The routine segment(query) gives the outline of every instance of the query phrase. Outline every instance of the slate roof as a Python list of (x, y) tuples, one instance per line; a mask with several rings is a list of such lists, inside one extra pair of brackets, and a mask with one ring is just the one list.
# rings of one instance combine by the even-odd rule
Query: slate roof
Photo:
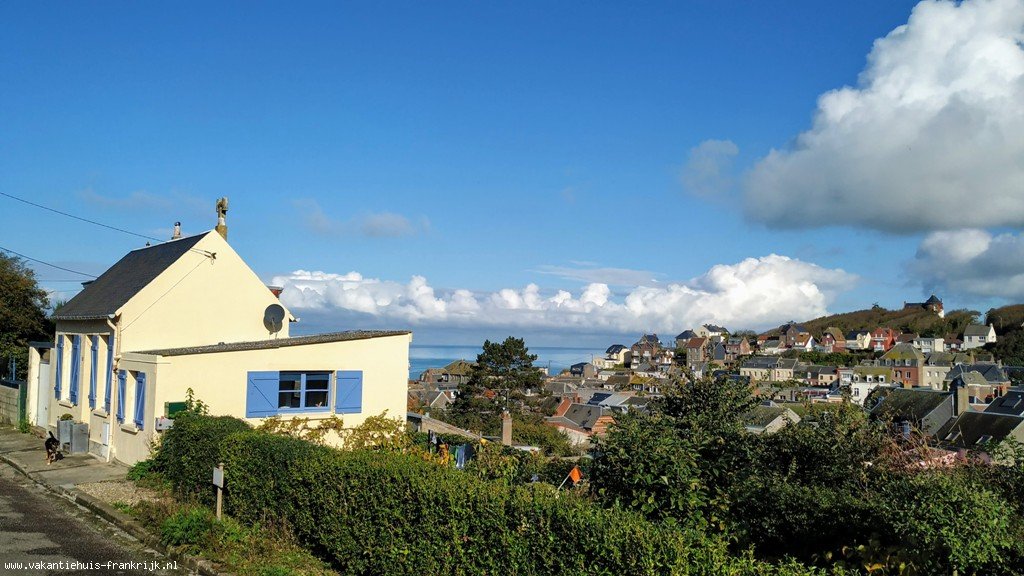
[(980, 373), (986, 379), (988, 384), (1009, 384), (1009, 378), (1000, 365), (993, 363), (975, 363), (973, 364), (958, 364), (951, 369), (946, 376), (945, 380), (950, 381), (957, 376), (973, 371)]
[(743, 415), (742, 419), (745, 427), (764, 429), (776, 419), (785, 415), (790, 409), (780, 406), (770, 406), (760, 405), (755, 407), (749, 412)]
[(915, 360), (919, 363), (923, 363), (925, 358), (922, 352), (908, 343), (900, 343), (895, 345), (880, 358), (886, 360)]
[(216, 233), (211, 231), (203, 234), (183, 238), (131, 251), (103, 273), (52, 315), (54, 320), (76, 320), (103, 319), (115, 313), (140, 291), (192, 248), (208, 234)]
[(1024, 416), (1024, 390), (1010, 390), (1004, 395), (992, 401), (985, 410), (985, 413), (1004, 414), (1020, 416)]
[(921, 389), (907, 389), (895, 388), (870, 412), (874, 415), (879, 415), (891, 420), (905, 419), (919, 423), (933, 411), (944, 403), (950, 397), (950, 393)]
[(273, 349), (284, 347), (367, 339), (411, 334), (410, 331), (357, 330), (343, 332), (253, 341), (189, 347), (152, 350), (137, 352), (141, 354), (164, 356), (177, 356), (210, 353)]
[(623, 345), (619, 344), (613, 344), (606, 350), (606, 354), (612, 355), (617, 354), (626, 349), (627, 347)]
[(727, 332), (727, 329), (723, 327), (711, 324), (704, 324), (703, 326), (710, 332), (725, 333)]
[(696, 333), (691, 330), (685, 330), (676, 336), (676, 340), (688, 340), (697, 337)]
[(634, 346), (638, 345), (642, 345), (646, 343), (657, 345), (660, 345), (658, 337), (656, 334), (644, 334), (637, 343), (634, 344)]
[(936, 434), (936, 438), (942, 443), (957, 448), (976, 448), (988, 441), (999, 441), (1024, 424), (1024, 419), (1018, 416), (969, 411), (963, 413), (940, 428)]
[(591, 430), (594, 426), (599, 418), (603, 415), (603, 410), (600, 406), (592, 405), (579, 404), (573, 403), (563, 417), (585, 430)]
[(824, 374), (828, 375), (837, 374), (837, 367), (833, 366), (821, 365), (808, 365), (805, 369), (807, 373), (819, 375)]
[(986, 336), (989, 334), (990, 326), (973, 324), (968, 326), (964, 330), (964, 336)]
[(574, 384), (566, 381), (556, 380), (551, 380), (544, 384), (544, 389), (553, 395), (558, 396), (562, 396), (573, 393), (576, 387)]
[(964, 385), (987, 386), (989, 383), (981, 373), (972, 370), (958, 375), (952, 379), (955, 381), (960, 380)]
[(726, 356), (726, 348), (722, 343), (718, 343), (714, 348), (712, 354), (712, 358), (715, 360), (724, 360)]
[(933, 294), (932, 294), (929, 299), (924, 302), (924, 304), (942, 304), (942, 301)]
[(786, 369), (796, 370), (799, 364), (799, 360), (794, 358), (780, 358), (777, 365), (777, 368)]
[(775, 368), (778, 364), (779, 358), (767, 356), (755, 356), (747, 359), (742, 365), (743, 368), (752, 369), (768, 369)]
[(606, 380), (606, 384), (617, 387), (624, 386), (628, 386), (630, 382), (630, 377), (627, 375), (616, 375), (610, 377)]

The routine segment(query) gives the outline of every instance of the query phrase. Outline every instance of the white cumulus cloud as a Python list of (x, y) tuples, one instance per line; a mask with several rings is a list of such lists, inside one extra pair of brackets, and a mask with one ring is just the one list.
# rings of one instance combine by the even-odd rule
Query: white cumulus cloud
[(927, 235), (920, 245), (912, 267), (922, 281), (925, 292), (952, 293), (965, 297), (1020, 299), (1024, 298), (1024, 240), (1020, 235), (1007, 233), (995, 235), (983, 230), (966, 229), (937, 232)]
[(875, 42), (856, 87), (845, 87), (820, 95), (812, 127), (798, 136), (792, 149), (772, 151), (752, 169), (744, 184), (747, 217), (775, 226), (795, 228), (847, 224), (899, 233), (1024, 224), (1024, 76), (1024, 3), (1020, 0), (924, 0), (914, 8), (908, 22)]
[(273, 284), (284, 286), (283, 302), (299, 315), (311, 312), (323, 321), (335, 316), (340, 326), (358, 314), (382, 327), (421, 326), (472, 328), (482, 327), (523, 328), (557, 332), (592, 333), (654, 331), (673, 332), (707, 322), (744, 327), (766, 327), (793, 318), (809, 318), (824, 315), (837, 292), (850, 288), (856, 277), (839, 269), (827, 269), (802, 261), (775, 254), (759, 258), (750, 258), (736, 264), (715, 266), (706, 273), (687, 282), (657, 287), (637, 287), (617, 301), (606, 283), (591, 283), (576, 294), (563, 290), (545, 291), (535, 284), (481, 293), (466, 289), (436, 290), (421, 276), (413, 276), (408, 283), (366, 278), (357, 272), (342, 274), (301, 270), (273, 278)]

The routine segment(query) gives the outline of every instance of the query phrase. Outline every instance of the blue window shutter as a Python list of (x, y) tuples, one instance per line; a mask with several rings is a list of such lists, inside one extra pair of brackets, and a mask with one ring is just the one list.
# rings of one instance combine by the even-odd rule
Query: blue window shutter
[(55, 399), (61, 399), (61, 390), (63, 370), (64, 337), (58, 334), (56, 337), (57, 342), (56, 365), (55, 383), (54, 387)]
[(81, 345), (81, 335), (74, 335), (72, 338), (72, 346), (70, 372), (69, 393), (69, 400), (74, 405), (78, 405), (79, 381), (80, 377)]
[(97, 377), (98, 373), (97, 367), (98, 361), (98, 336), (94, 335), (90, 337), (91, 341), (90, 384), (88, 399), (90, 409), (94, 409), (96, 405)]
[(358, 413), (362, 411), (362, 395), (363, 371), (338, 371), (336, 378), (336, 394), (335, 411), (342, 414), (351, 413)]
[(278, 411), (278, 397), (280, 382), (279, 371), (253, 371), (247, 373), (246, 398), (246, 418), (262, 418), (276, 415)]
[(107, 350), (107, 364), (105, 381), (104, 404), (104, 410), (109, 412), (111, 408), (111, 398), (113, 371), (114, 339), (112, 335), (108, 341)]
[(134, 423), (139, 430), (142, 430), (144, 426), (144, 421), (146, 386), (146, 377), (145, 373), (139, 372), (136, 377), (135, 411), (134, 414)]
[(118, 390), (117, 401), (116, 418), (119, 423), (124, 423), (124, 408), (126, 392), (126, 382), (127, 376), (125, 370), (118, 370)]

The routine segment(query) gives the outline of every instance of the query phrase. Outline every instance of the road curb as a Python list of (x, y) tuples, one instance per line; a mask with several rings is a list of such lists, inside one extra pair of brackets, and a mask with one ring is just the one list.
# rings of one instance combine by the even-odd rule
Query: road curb
[(132, 518), (109, 505), (89, 495), (79, 491), (49, 484), (28, 471), (16, 461), (9, 458), (5, 454), (0, 454), (0, 460), (40, 486), (55, 494), (62, 496), (89, 510), (114, 525), (145, 545), (159, 552), (169, 559), (176, 560), (187, 569), (205, 576), (234, 576), (229, 573), (217, 571), (211, 561), (175, 551), (166, 546), (153, 534)]
[(61, 489), (70, 495), (75, 502), (92, 511), (123, 530), (141, 542), (171, 559), (176, 560), (189, 569), (205, 576), (232, 576), (227, 573), (218, 572), (210, 561), (172, 550), (161, 542), (158, 537), (149, 531), (134, 519), (111, 506), (87, 494), (77, 491)]

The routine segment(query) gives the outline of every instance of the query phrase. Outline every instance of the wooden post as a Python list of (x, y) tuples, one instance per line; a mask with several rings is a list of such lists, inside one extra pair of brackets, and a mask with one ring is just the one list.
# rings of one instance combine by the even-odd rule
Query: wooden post
[(216, 517), (219, 522), (222, 516), (223, 488), (224, 482), (224, 478), (223, 474), (224, 470), (224, 465), (221, 461), (214, 470), (214, 475), (213, 482), (217, 488), (216, 507)]

